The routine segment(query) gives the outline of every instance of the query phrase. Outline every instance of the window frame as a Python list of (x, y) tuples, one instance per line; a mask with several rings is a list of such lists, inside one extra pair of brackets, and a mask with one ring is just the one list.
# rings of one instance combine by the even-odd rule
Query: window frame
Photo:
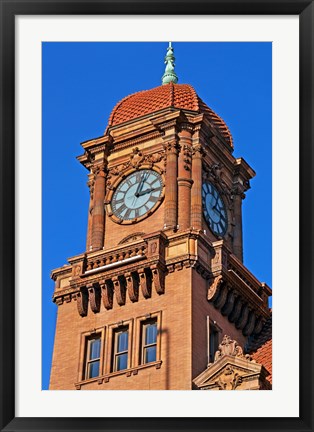
[[(116, 323), (108, 325), (108, 330), (106, 344), (106, 348), (105, 355), (106, 361), (104, 365), (104, 375), (107, 375), (117, 373), (123, 373), (132, 367), (132, 362), (133, 330), (133, 319), (126, 320), (120, 321)], [(115, 367), (115, 335), (119, 330), (119, 328), (125, 328), (128, 327), (128, 349), (127, 368), (122, 370), (117, 371)]]
[[(104, 356), (105, 346), (105, 327), (101, 327), (81, 334), (80, 358), (79, 365), (78, 376), (78, 380), (81, 381), (95, 380), (103, 375)], [(88, 360), (89, 351), (90, 349), (89, 345), (89, 341), (95, 338), (97, 335), (100, 340), (100, 352), (99, 363), (99, 373), (97, 377), (93, 377), (91, 378), (87, 377), (87, 372), (88, 364), (95, 361), (97, 359)]]
[[(156, 362), (160, 362), (161, 358), (161, 337), (162, 329), (161, 331), (162, 319), (162, 313), (160, 310), (155, 312), (146, 314), (142, 316), (137, 317), (135, 325), (135, 333), (134, 342), (133, 363), (135, 367), (140, 366), (147, 366)], [(152, 320), (156, 320), (157, 327), (156, 348), (156, 359), (154, 362), (150, 362), (144, 363), (143, 358), (143, 337), (142, 333), (143, 331), (143, 327), (144, 323)]]
[[(221, 338), (222, 330), (218, 324), (217, 323), (217, 322), (212, 320), (208, 317), (207, 327), (208, 335), (208, 364), (209, 364), (214, 362), (215, 354), (218, 349), (220, 342)], [(216, 337), (216, 341), (215, 341), (217, 346), (216, 349), (212, 349), (212, 337)]]
[[(121, 327), (118, 327), (118, 328), (114, 330), (113, 340), (112, 361), (112, 372), (119, 372), (128, 369), (129, 351), (130, 335), (129, 326), (125, 326)], [(120, 335), (127, 332), (127, 350), (122, 351), (118, 351), (119, 339), (119, 335)], [(118, 369), (118, 358), (126, 354), (127, 356), (127, 367), (122, 369)]]
[[(100, 370), (101, 352), (101, 347), (102, 343), (101, 339), (101, 335), (100, 333), (96, 333), (94, 337), (90, 337), (86, 338), (85, 357), (85, 366), (84, 375), (85, 379), (92, 379), (96, 378), (101, 375), (100, 374)], [(99, 357), (91, 358), (93, 359), (90, 358), (92, 342), (98, 340), (99, 340), (100, 344), (99, 351)], [(90, 372), (90, 365), (95, 363), (98, 362), (99, 364), (99, 372), (97, 376), (89, 376)]]
[[(140, 364), (143, 365), (151, 363), (155, 361), (157, 361), (157, 348), (158, 330), (158, 326), (157, 319), (155, 316), (154, 318), (150, 318), (146, 320), (141, 322), (141, 339), (140, 343), (141, 355)], [(153, 322), (156, 326), (156, 341), (153, 343), (146, 343), (146, 329), (149, 324), (150, 326)], [(156, 356), (155, 360), (151, 361), (145, 361), (145, 356), (147, 347), (148, 348), (152, 347), (155, 346), (156, 348)]]

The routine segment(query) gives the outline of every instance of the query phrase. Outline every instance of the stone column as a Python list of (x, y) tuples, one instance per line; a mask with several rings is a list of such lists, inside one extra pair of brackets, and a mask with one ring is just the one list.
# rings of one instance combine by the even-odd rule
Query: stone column
[(178, 196), (177, 187), (178, 157), (178, 148), (176, 138), (164, 144), (167, 155), (166, 172), (165, 204), (164, 222), (165, 228), (171, 228), (176, 229), (177, 225), (177, 200)]
[(233, 251), (237, 258), (243, 261), (243, 248), (242, 243), (243, 245), (242, 234), (242, 200), (245, 196), (242, 192), (237, 189), (234, 194), (234, 223), (235, 223), (233, 231)]
[(89, 206), (88, 210), (87, 231), (86, 246), (86, 250), (87, 252), (91, 250), (92, 227), (92, 219), (93, 205), (94, 185), (94, 176), (91, 172), (88, 176), (89, 179), (87, 184), (89, 188), (90, 196)]
[(193, 184), (191, 194), (191, 224), (194, 229), (198, 230), (202, 230), (202, 153), (203, 153), (201, 144), (197, 144), (193, 146), (192, 153), (192, 176)]
[(180, 150), (178, 164), (178, 224), (180, 230), (184, 230), (190, 228), (191, 224), (191, 190), (193, 182), (191, 178), (191, 174), (192, 162), (191, 158), (192, 156), (192, 149), (191, 144), (192, 140), (191, 135), (191, 131), (187, 129), (183, 129), (180, 133)]
[(105, 198), (105, 178), (104, 165), (95, 168), (94, 173), (95, 177), (94, 186), (93, 209), (92, 216), (92, 225), (91, 246), (91, 250), (93, 251), (102, 249), (104, 245), (104, 238), (105, 216), (104, 202)]

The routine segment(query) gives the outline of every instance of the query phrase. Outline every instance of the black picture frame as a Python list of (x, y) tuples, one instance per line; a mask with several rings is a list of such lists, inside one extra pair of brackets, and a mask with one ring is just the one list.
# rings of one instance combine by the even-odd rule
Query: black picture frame
[[(313, 37), (314, 9), (313, 1), (293, 0), (238, 0), (154, 1), (113, 1), (46, 0), (30, 1), (0, 0), (1, 58), (1, 87), (0, 206), (1, 236), (0, 249), (0, 323), (1, 327), (0, 364), (0, 425), (2, 431), (91, 431), (178, 430), (229, 431), (241, 430), (276, 431), (313, 431), (313, 320), (311, 314), (313, 310), (313, 277), (312, 273), (313, 255), (313, 116), (314, 112), (313, 71), (313, 57), (314, 41)], [(300, 29), (300, 262), (300, 389), (300, 418), (205, 418), (83, 418), (21, 418), (15, 417), (15, 347), (14, 343), (15, 315), (15, 220), (15, 126), (14, 119), (15, 107), (14, 103), (15, 91), (15, 15), (58, 15), (138, 14), (183, 15), (299, 15)], [(291, 346), (287, 347), (287, 362), (290, 355), (299, 355), (291, 340)], [(287, 321), (287, 332), (291, 323), (291, 317)], [(287, 380), (293, 380), (294, 376), (287, 376)], [(267, 413), (267, 406), (260, 409)]]

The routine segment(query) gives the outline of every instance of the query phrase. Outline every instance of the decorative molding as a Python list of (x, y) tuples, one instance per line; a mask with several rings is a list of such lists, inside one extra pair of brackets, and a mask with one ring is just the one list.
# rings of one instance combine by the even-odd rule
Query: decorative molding
[(87, 286), (89, 301), (92, 312), (97, 313), (100, 311), (100, 289), (98, 284), (92, 284)]
[(134, 273), (128, 272), (125, 274), (126, 284), (126, 285), (129, 297), (132, 302), (134, 302), (138, 301), (138, 286), (139, 284), (138, 277), (136, 277), (137, 273)]
[(217, 309), (221, 309), (224, 305), (226, 301), (227, 297), (228, 291), (226, 284), (221, 284), (220, 286), (219, 295), (214, 302), (214, 304)]
[(104, 282), (100, 284), (101, 289), (101, 293), (103, 301), (103, 304), (106, 309), (112, 309), (113, 305), (113, 286), (112, 281), (108, 281), (110, 280)]
[(227, 366), (224, 371), (223, 374), (221, 374), (219, 378), (215, 383), (219, 388), (219, 390), (235, 390), (242, 382), (242, 376), (239, 375), (232, 367), (233, 366)]
[(84, 317), (87, 316), (88, 298), (86, 291), (82, 289), (78, 292), (77, 292), (75, 296), (77, 304), (77, 308), (80, 315), (80, 316)]
[(219, 295), (219, 289), (218, 291), (219, 286), (223, 283), (223, 278), (221, 274), (213, 279), (208, 289), (207, 298), (210, 302), (211, 301), (215, 302), (217, 299)]
[(192, 159), (192, 148), (190, 145), (184, 144), (181, 149), (181, 150), (183, 153), (184, 169), (188, 171), (191, 171)]
[(137, 232), (129, 235), (122, 239), (118, 244), (119, 245), (124, 244), (135, 241), (142, 240), (145, 235), (145, 233), (143, 232)]
[(158, 265), (156, 265), (151, 267), (153, 281), (153, 285), (155, 289), (158, 294), (164, 294), (165, 288), (165, 272), (158, 267)]
[(236, 322), (235, 325), (237, 329), (239, 329), (243, 330), (247, 322), (249, 313), (250, 312), (249, 308), (247, 304), (244, 304), (242, 307), (241, 313), (239, 318)]
[(145, 298), (149, 298), (151, 295), (151, 287), (144, 268), (138, 270), (139, 280), (140, 285), (142, 293)]
[(163, 147), (166, 154), (178, 154), (179, 149), (180, 151), (180, 146), (178, 143), (176, 138), (173, 138), (163, 143)]
[(221, 309), (221, 312), (223, 316), (229, 315), (232, 310), (234, 306), (236, 295), (235, 297), (235, 293), (233, 289), (230, 289), (228, 293), (227, 299), (224, 305)]
[(266, 378), (269, 374), (262, 364), (258, 364), (250, 355), (244, 354), (242, 348), (237, 341), (232, 339), (229, 335), (224, 335), (223, 339), (218, 348), (215, 354), (214, 362), (209, 364), (203, 372), (193, 380), (194, 385), (200, 390), (254, 390), (271, 389), (271, 385)]
[(126, 298), (126, 289), (125, 284), (124, 284), (122, 279), (118, 277), (113, 277), (112, 279), (114, 292), (117, 302), (119, 306), (123, 306), (125, 304)]
[(246, 336), (250, 336), (253, 332), (255, 326), (256, 318), (256, 313), (255, 315), (254, 311), (251, 311), (248, 318), (247, 322), (244, 328), (243, 329), (243, 334)]
[(231, 312), (228, 317), (229, 321), (233, 323), (233, 322), (237, 321), (240, 315), (242, 308), (242, 304), (241, 297), (237, 297), (236, 301), (235, 302), (233, 310)]
[(215, 362), (219, 360), (222, 356), (226, 355), (235, 357), (244, 358), (248, 360), (252, 359), (251, 358), (248, 354), (246, 355), (243, 354), (243, 350), (242, 348), (236, 340), (232, 340), (230, 336), (226, 335), (225, 334), (218, 348), (218, 349), (215, 354), (214, 361)]

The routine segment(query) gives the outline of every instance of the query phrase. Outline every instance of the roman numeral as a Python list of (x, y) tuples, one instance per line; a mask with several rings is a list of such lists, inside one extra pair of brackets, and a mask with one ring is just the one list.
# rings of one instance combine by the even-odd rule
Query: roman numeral
[(148, 201), (150, 201), (156, 203), (158, 199), (158, 197), (155, 197), (151, 195), (152, 196), (150, 196)]
[(114, 203), (116, 207), (119, 203), (120, 204), (124, 202), (124, 198), (118, 200), (117, 201), (116, 199)]
[(117, 210), (120, 214), (125, 210), (127, 209), (127, 206), (124, 204), (123, 204), (118, 208), (117, 209)]
[(158, 176), (157, 178), (156, 178), (150, 183), (151, 187), (152, 187), (152, 186), (155, 182), (159, 180)]
[(126, 219), (129, 218), (132, 211), (132, 209), (128, 209), (124, 215), (122, 216)]

